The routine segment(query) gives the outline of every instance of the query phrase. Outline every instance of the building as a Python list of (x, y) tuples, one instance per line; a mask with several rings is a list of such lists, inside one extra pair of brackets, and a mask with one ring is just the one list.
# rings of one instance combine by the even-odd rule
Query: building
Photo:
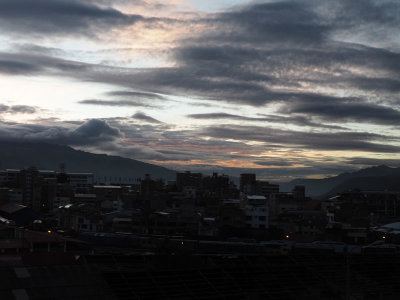
[(122, 210), (123, 203), (122, 200), (122, 187), (120, 186), (109, 186), (95, 185), (93, 188), (97, 201), (100, 202), (100, 206), (105, 209), (116, 210)]
[(267, 202), (267, 198), (265, 196), (255, 195), (244, 195), (243, 200), (243, 206), (249, 205), (254, 206), (266, 206)]
[(291, 192), (285, 193), (274, 193), (270, 194), (267, 200), (267, 204), (270, 210), (271, 216), (277, 216), (282, 213), (284, 213), (288, 211), (303, 210), (305, 204), (309, 199), (305, 197), (305, 191), (304, 187), (300, 186), (295, 186)]
[(58, 225), (63, 228), (69, 230), (73, 230), (77, 232), (102, 232), (104, 228), (104, 217), (99, 210), (88, 204), (70, 204), (59, 208), (59, 219)]
[(257, 180), (256, 183), (256, 189), (255, 193), (258, 195), (262, 195), (268, 197), (270, 194), (275, 193), (279, 193), (279, 185), (277, 184), (272, 184), (267, 181), (261, 181)]
[(245, 224), (246, 218), (245, 213), (241, 206), (240, 200), (232, 199), (224, 200), (222, 205), (220, 208), (220, 212), (218, 220), (218, 225), (221, 229), (223, 227), (238, 228), (243, 228), (247, 225)]
[(177, 172), (176, 175), (176, 184), (179, 190), (181, 190), (185, 187), (191, 187), (200, 188), (202, 183), (202, 174), (200, 173), (193, 173), (189, 171), (185, 171), (187, 172)]
[(247, 205), (244, 210), (245, 210), (246, 226), (246, 227), (256, 229), (265, 229), (269, 227), (269, 214), (268, 209), (265, 205), (263, 206), (259, 206)]
[(240, 174), (240, 192), (251, 195), (255, 194), (256, 190), (256, 174), (252, 173), (242, 173), (244, 174)]
[(218, 173), (213, 173), (212, 176), (208, 176), (203, 178), (202, 182), (202, 186), (203, 190), (205, 190), (211, 193), (222, 195), (228, 192), (230, 185), (229, 176), (227, 175), (221, 174), (223, 175), (218, 175)]
[(73, 188), (74, 190), (78, 189), (83, 190), (88, 189), (93, 186), (94, 182), (94, 174), (92, 173), (66, 173), (67, 181)]
[(38, 214), (36, 213), (30, 208), (26, 206), (14, 203), (8, 203), (0, 206), (0, 216), (9, 220), (14, 221), (16, 225), (22, 226), (31, 224), (31, 223), (39, 218)]

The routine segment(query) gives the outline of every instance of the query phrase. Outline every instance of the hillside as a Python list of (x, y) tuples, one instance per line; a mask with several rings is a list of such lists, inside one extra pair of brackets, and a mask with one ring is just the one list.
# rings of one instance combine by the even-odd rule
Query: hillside
[(334, 194), (343, 190), (354, 188), (358, 188), (366, 190), (400, 190), (400, 185), (399, 181), (400, 175), (400, 168), (391, 168), (383, 165), (381, 166), (372, 167), (349, 173), (343, 173), (337, 176), (323, 179), (296, 179), (281, 185), (281, 191), (289, 191), (296, 185), (305, 185), (307, 195), (313, 196), (317, 196), (325, 194)]
[(143, 177), (144, 174), (151, 174), (153, 178), (162, 178), (167, 180), (171, 180), (175, 179), (175, 171), (162, 167), (127, 158), (102, 154), (95, 154), (83, 151), (77, 150), (67, 146), (43, 143), (15, 142), (8, 142), (0, 141), (0, 166), (2, 169), (11, 168), (25, 168), (31, 166), (35, 166), (40, 169), (58, 170), (60, 163), (66, 163), (66, 168), (67, 172), (92, 172), (97, 176), (108, 176)]

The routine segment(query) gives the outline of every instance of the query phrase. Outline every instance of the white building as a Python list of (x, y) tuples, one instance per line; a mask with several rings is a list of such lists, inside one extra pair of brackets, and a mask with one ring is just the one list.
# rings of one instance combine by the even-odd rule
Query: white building
[(254, 206), (248, 205), (245, 207), (246, 225), (247, 227), (252, 228), (268, 228), (269, 226), (269, 211), (267, 207), (268, 206)]

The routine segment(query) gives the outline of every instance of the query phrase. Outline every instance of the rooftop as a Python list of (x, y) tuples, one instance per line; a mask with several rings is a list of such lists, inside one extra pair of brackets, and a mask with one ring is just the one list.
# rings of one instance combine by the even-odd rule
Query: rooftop
[(7, 212), (5, 213), (12, 214), (23, 209), (27, 208), (26, 206), (14, 203), (8, 203), (0, 206), (0, 211)]

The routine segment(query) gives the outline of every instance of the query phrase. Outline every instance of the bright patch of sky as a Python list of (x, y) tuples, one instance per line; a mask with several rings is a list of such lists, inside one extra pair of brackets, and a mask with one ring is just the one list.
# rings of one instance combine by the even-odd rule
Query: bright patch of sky
[(236, 5), (245, 4), (250, 2), (250, 0), (188, 0), (193, 6), (200, 10), (205, 11), (212, 11), (225, 9)]

